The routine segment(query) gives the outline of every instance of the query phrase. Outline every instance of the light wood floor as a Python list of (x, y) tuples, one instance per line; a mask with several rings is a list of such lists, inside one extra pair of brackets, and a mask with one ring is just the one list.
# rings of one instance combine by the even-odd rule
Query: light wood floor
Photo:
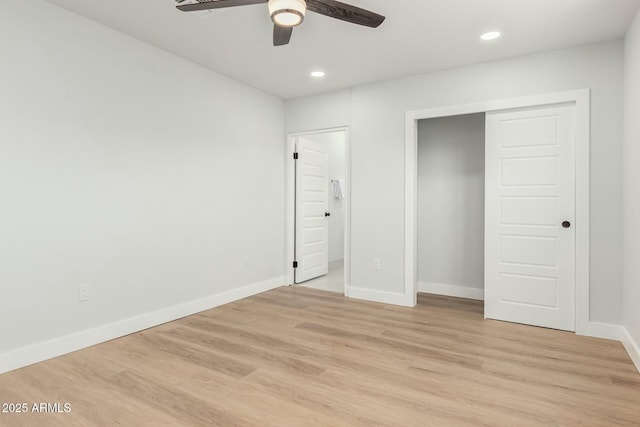
[(0, 402), (70, 402), (71, 414), (0, 415), (1, 426), (162, 426), (455, 426), (474, 425), (497, 426), (640, 426), (640, 378), (620, 343), (533, 327), (483, 320), (481, 302), (421, 294), (415, 310), (344, 299), (338, 294), (296, 287), (276, 290), (168, 324), (0, 376)]

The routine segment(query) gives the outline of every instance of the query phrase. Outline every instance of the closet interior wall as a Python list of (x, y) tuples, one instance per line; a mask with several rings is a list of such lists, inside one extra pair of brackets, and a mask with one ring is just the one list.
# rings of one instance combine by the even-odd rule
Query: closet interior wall
[(484, 281), (484, 230), (485, 140), (485, 113), (421, 120), (418, 127), (418, 291), (481, 299), (483, 295)]

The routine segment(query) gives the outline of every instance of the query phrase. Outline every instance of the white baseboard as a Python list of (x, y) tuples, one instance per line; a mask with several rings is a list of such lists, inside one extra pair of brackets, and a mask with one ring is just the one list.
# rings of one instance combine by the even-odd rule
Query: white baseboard
[(638, 344), (630, 334), (626, 328), (622, 328), (623, 330), (623, 335), (621, 341), (633, 362), (639, 373), (640, 371), (640, 347)]
[(408, 297), (404, 294), (396, 293), (351, 287), (347, 287), (346, 290), (345, 295), (350, 298), (395, 305), (410, 307), (414, 307), (412, 295)]
[(95, 345), (152, 327), (188, 316), (232, 302), (280, 287), (286, 282), (285, 277), (277, 277), (272, 279), (205, 297), (197, 300), (184, 303), (119, 321), (91, 329), (64, 336), (47, 341), (0, 354), (0, 374)]
[(592, 337), (612, 340), (621, 341), (624, 334), (624, 328), (620, 325), (616, 325), (603, 323), (593, 322), (588, 322), (588, 333), (584, 335)]
[(418, 282), (418, 292), (462, 298), (478, 300), (484, 300), (484, 289), (459, 286), (427, 282)]

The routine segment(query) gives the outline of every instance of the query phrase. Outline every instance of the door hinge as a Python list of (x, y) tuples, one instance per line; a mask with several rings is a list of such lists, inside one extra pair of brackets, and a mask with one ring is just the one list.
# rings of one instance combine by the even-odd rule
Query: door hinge
[(296, 152), (294, 152), (293, 155), (293, 159), (296, 160), (299, 158), (299, 154)]
[(293, 263), (293, 268), (298, 268), (298, 263), (299, 262), (295, 261)]

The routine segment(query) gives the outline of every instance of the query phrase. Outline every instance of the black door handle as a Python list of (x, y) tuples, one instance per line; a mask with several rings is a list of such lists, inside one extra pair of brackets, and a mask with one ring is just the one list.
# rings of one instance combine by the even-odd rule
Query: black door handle
[(570, 228), (571, 226), (571, 222), (567, 221), (565, 221), (562, 223), (562, 227), (566, 229)]
[(325, 212), (325, 217), (329, 217), (332, 215), (328, 212)]

